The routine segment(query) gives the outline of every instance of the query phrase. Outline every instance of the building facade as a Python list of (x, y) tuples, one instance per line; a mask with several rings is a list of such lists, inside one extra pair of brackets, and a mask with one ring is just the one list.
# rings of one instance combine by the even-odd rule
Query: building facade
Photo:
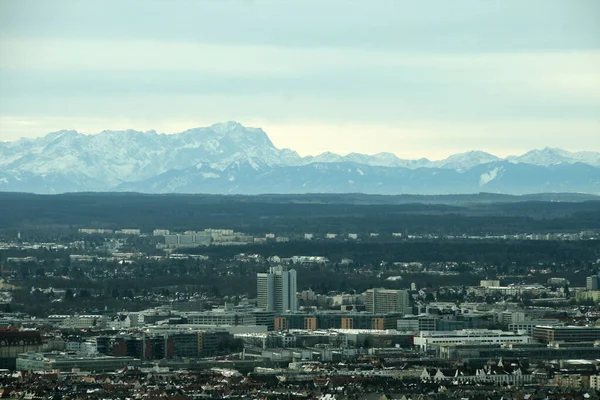
[(353, 329), (376, 330), (387, 330), (396, 329), (398, 320), (400, 316), (396, 313), (376, 314), (355, 312), (353, 313), (330, 311), (324, 311), (309, 314), (301, 313), (287, 313), (278, 315), (275, 319), (275, 330), (300, 329), (312, 330), (331, 329)]
[(287, 270), (280, 266), (270, 268), (269, 273), (257, 273), (257, 303), (258, 307), (266, 311), (271, 311), (279, 313), (288, 312), (294, 312), (298, 310), (297, 298), (296, 294), (297, 290), (297, 278), (295, 269)]
[(589, 290), (598, 290), (600, 287), (600, 278), (598, 275), (594, 275), (586, 278), (586, 289)]
[(593, 342), (600, 339), (600, 327), (584, 326), (535, 326), (533, 330), (533, 338), (543, 343), (558, 342)]
[(437, 332), (422, 332), (414, 338), (414, 345), (418, 347), (423, 351), (427, 351), (432, 346), (439, 346), (463, 344), (475, 344), (490, 345), (495, 344), (530, 343), (531, 339), (529, 336), (517, 334), (510, 332), (495, 330), (458, 330), (460, 331)]
[(409, 307), (409, 296), (408, 291), (404, 290), (374, 289), (370, 289), (365, 292), (365, 301), (366, 311), (374, 314), (379, 313), (400, 313), (404, 314)]

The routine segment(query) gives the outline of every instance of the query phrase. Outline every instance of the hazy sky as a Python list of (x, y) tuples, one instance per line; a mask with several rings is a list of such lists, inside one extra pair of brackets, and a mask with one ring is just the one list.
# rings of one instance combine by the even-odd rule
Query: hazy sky
[(217, 1), (119, 1), (4, 0), (0, 2), (0, 141), (37, 136), (59, 129), (75, 129), (90, 134), (106, 129), (152, 129), (170, 133), (227, 120), (264, 128), (277, 147), (289, 147), (304, 155), (326, 151), (374, 153), (387, 150), (407, 159), (419, 157), (440, 158), (455, 152), (478, 149), (505, 156), (547, 146), (578, 150), (600, 150), (600, 0), (561, 0), (385, 1), (381, 0)]

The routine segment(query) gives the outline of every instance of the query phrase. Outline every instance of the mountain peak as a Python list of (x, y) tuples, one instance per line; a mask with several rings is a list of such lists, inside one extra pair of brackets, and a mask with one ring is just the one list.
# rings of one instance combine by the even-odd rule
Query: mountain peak
[(511, 156), (507, 157), (507, 160), (514, 162), (531, 164), (545, 166), (549, 166), (564, 163), (572, 163), (582, 161), (573, 157), (574, 154), (562, 149), (556, 148), (546, 147), (541, 149), (533, 149), (520, 156)]
[(225, 122), (221, 122), (213, 124), (209, 127), (212, 130), (218, 133), (226, 133), (237, 130), (241, 130), (246, 129), (242, 124), (236, 121), (223, 121)]
[(499, 161), (500, 158), (486, 152), (478, 150), (473, 150), (462, 153), (458, 153), (450, 156), (445, 159), (431, 163), (435, 166), (438, 167), (454, 169), (458, 171), (465, 171), (479, 165), (492, 162)]
[(526, 154), (530, 153), (534, 153), (550, 155), (562, 155), (560, 156), (568, 155), (571, 153), (563, 149), (550, 147), (545, 147), (541, 149), (534, 149), (526, 153)]
[[(0, 190), (39, 191), (40, 182), (53, 186), (52, 191), (117, 190), (124, 185), (138, 183), (141, 191), (156, 190), (143, 186), (151, 180), (164, 182), (169, 190), (198, 176), (197, 186), (184, 186), (191, 191), (213, 190), (217, 192), (237, 190), (248, 184), (251, 191), (272, 191), (278, 181), (289, 190), (313, 191), (344, 190), (387, 193), (407, 190), (426, 191), (440, 191), (441, 185), (449, 190), (467, 190), (451, 182), (475, 182), (477, 189), (483, 183), (490, 189), (503, 190), (501, 185), (511, 179), (510, 186), (520, 179), (523, 173), (532, 173), (535, 179), (560, 171), (564, 189), (575, 188), (580, 191), (599, 192), (600, 178), (574, 177), (573, 170), (600, 171), (600, 153), (590, 151), (582, 152), (570, 152), (550, 147), (532, 150), (520, 156), (513, 156), (502, 159), (481, 150), (474, 150), (452, 155), (443, 160), (431, 161), (424, 159), (402, 159), (389, 152), (374, 154), (351, 153), (343, 156), (332, 152), (325, 152), (316, 156), (301, 157), (292, 150), (276, 148), (262, 129), (247, 127), (236, 121), (228, 121), (173, 134), (158, 134), (154, 131), (124, 130), (110, 130), (88, 135), (72, 130), (61, 130), (37, 139), (0, 143)], [(436, 187), (426, 187), (431, 179), (435, 180)], [(571, 186), (576, 178), (581, 180), (580, 186)], [(264, 179), (261, 187), (252, 179)], [(340, 182), (347, 182), (349, 187), (339, 186)], [(542, 182), (550, 182), (551, 175)]]
[(74, 130), (58, 130), (60, 131), (51, 132), (46, 135), (45, 138), (48, 141), (52, 141), (63, 138), (69, 138), (76, 137), (81, 135), (78, 131)]

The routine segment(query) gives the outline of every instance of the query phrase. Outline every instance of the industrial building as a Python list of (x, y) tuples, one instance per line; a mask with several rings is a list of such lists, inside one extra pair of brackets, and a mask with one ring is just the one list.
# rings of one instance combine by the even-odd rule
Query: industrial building
[(99, 356), (77, 356), (61, 352), (39, 353), (30, 352), (21, 354), (16, 358), (16, 369), (23, 371), (65, 371), (70, 372), (74, 370), (103, 372), (110, 371), (129, 366), (141, 366), (141, 360), (130, 357), (117, 357), (101, 355)]

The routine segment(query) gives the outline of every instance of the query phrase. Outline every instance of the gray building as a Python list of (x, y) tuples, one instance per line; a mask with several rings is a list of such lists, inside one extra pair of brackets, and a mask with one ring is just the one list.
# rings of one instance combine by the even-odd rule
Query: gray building
[(295, 269), (287, 270), (280, 266), (270, 268), (269, 273), (257, 273), (257, 301), (258, 307), (266, 311), (273, 311), (279, 313), (290, 311), (294, 312), (298, 310), (297, 298), (296, 294), (297, 290), (297, 278)]
[(194, 312), (189, 312), (184, 315), (186, 322), (193, 325), (213, 325), (217, 326), (221, 325), (238, 326), (250, 326), (254, 325), (261, 326), (267, 326), (267, 330), (273, 330), (275, 314), (274, 312), (269, 312), (257, 309), (258, 310), (246, 311), (216, 311)]
[(201, 232), (191, 234), (179, 234), (165, 235), (165, 245), (168, 247), (178, 248), (185, 247), (210, 246), (212, 238), (210, 234), (211, 233)]
[(128, 366), (141, 366), (141, 361), (132, 357), (90, 356), (89, 357), (77, 356), (59, 352), (43, 353), (38, 353), (31, 352), (20, 354), (16, 360), (16, 369), (23, 371), (51, 371), (58, 370), (71, 372), (74, 368), (83, 371), (111, 371)]
[(595, 275), (587, 277), (586, 282), (586, 289), (589, 290), (598, 290), (600, 286), (600, 278), (598, 275)]
[(409, 295), (407, 290), (396, 290), (384, 289), (370, 289), (365, 292), (365, 304), (367, 312), (376, 313), (400, 313), (405, 314), (409, 308)]

